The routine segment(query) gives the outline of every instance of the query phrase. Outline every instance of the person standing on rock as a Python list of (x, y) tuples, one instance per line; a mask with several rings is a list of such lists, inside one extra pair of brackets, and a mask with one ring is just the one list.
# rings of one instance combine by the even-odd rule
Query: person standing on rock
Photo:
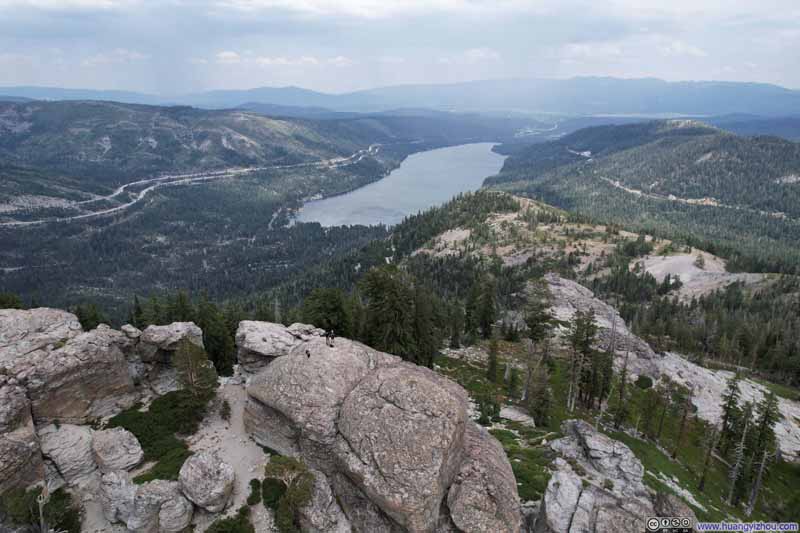
[(327, 332), (326, 337), (326, 344), (330, 347), (334, 347), (334, 344), (335, 334), (333, 329), (331, 329)]

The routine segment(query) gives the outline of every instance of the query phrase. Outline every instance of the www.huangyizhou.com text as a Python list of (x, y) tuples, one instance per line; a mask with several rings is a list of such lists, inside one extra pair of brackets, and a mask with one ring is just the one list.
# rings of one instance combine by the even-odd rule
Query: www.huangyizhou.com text
[(721, 522), (697, 522), (695, 526), (696, 531), (701, 532), (795, 532), (800, 531), (800, 527), (797, 522), (742, 522), (738, 523), (734, 522), (729, 523)]

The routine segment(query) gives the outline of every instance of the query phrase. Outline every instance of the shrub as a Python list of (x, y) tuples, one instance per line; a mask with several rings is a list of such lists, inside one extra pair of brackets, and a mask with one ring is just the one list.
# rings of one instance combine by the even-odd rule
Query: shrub
[(192, 455), (184, 442), (178, 441), (180, 446), (170, 450), (160, 457), (155, 465), (146, 472), (134, 478), (133, 481), (138, 484), (142, 484), (156, 479), (173, 480), (177, 480), (182, 466), (186, 459)]
[(195, 433), (206, 412), (211, 396), (196, 396), (185, 390), (181, 390), (168, 393), (154, 400), (147, 412), (140, 411), (140, 404), (118, 414), (109, 420), (107, 427), (122, 427), (132, 432), (138, 439), (142, 447), (145, 461), (157, 461), (152, 468), (134, 479), (135, 483), (143, 483), (155, 479), (163, 479), (172, 480), (177, 479), (179, 471), (185, 459), (191, 455), (186, 444), (176, 434), (189, 435)]
[(220, 416), (225, 422), (230, 421), (231, 415), (231, 407), (230, 402), (226, 399), (224, 399), (221, 404), (220, 409)]
[[(305, 465), (301, 461), (289, 457), (279, 456), (271, 459), (265, 470), (266, 478), (262, 484), (262, 494), (265, 500), (265, 504), (274, 509), (276, 514), (276, 525), (281, 533), (296, 533), (300, 531), (297, 522), (298, 511), (310, 501), (312, 494), (314, 478)], [(267, 484), (269, 480), (277, 480), (285, 487), (284, 492), (277, 501), (277, 509), (272, 505), (267, 504)], [(277, 490), (270, 488), (270, 501), (274, 502), (274, 495), (281, 489), (275, 484)]]
[(636, 386), (641, 389), (644, 390), (651, 388), (653, 386), (653, 382), (650, 377), (643, 375), (639, 375), (635, 383)]
[(263, 502), (266, 507), (272, 509), (273, 511), (277, 511), (278, 503), (286, 492), (287, 488), (285, 483), (279, 479), (271, 478), (267, 478), (263, 480), (261, 487), (261, 493)]
[(614, 484), (612, 480), (610, 479), (605, 479), (603, 483), (603, 488), (610, 491), (614, 489)]
[(250, 520), (248, 507), (242, 506), (234, 517), (225, 518), (219, 519), (213, 522), (206, 531), (206, 533), (256, 533)]
[(255, 505), (262, 500), (261, 491), (262, 485), (261, 480), (255, 478), (250, 480), (250, 493), (247, 499), (247, 504), (251, 506)]
[[(8, 516), (13, 523), (22, 526), (39, 524), (39, 515), (37, 497), (42, 493), (39, 487), (26, 491), (19, 489), (14, 489), (5, 493), (0, 501), (0, 511)], [(62, 489), (59, 489), (50, 494), (50, 500), (46, 505), (44, 511), (45, 520), (50, 527), (70, 533), (80, 533), (80, 514), (78, 509), (73, 503), (71, 495)]]

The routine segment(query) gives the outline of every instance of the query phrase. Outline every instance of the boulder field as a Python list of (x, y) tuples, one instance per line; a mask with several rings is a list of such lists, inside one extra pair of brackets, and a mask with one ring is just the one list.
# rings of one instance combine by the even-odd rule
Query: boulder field
[[(337, 339), (330, 348), (315, 327), (298, 324), (290, 326), (244, 321), (236, 338), (245, 380), (227, 380), (228, 386), (247, 387), (242, 437), (302, 460), (315, 476), (311, 500), (298, 514), (304, 532), (521, 532), (520, 506), (514, 475), (500, 444), (467, 416), (467, 394), (460, 386), (428, 369), (403, 362), (399, 358), (346, 339)], [(215, 514), (231, 514), (238, 458), (211, 449), (197, 452), (185, 461), (176, 480), (156, 480), (137, 485), (131, 478), (144, 467), (142, 449), (134, 435), (121, 428), (103, 429), (103, 420), (139, 402), (143, 404), (179, 386), (169, 359), (183, 338), (202, 346), (202, 331), (191, 322), (149, 327), (143, 331), (126, 325), (118, 331), (103, 325), (91, 331), (83, 331), (74, 314), (42, 308), (30, 310), (0, 310), (0, 492), (46, 483), (52, 489), (64, 486), (83, 507), (84, 531), (129, 531), (148, 533), (181, 531), (193, 524), (201, 532)], [(262, 465), (246, 465), (256, 475)]]

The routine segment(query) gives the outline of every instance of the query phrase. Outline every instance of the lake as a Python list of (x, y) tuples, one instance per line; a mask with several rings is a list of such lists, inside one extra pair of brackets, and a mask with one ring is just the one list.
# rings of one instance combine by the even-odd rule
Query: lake
[(478, 189), (486, 177), (496, 174), (502, 166), (505, 157), (490, 151), (495, 143), (475, 143), (432, 150), (413, 154), (406, 158), (400, 166), (383, 179), (342, 195), (305, 203), (299, 211), (297, 222), (319, 222), (324, 226), (394, 224), (401, 222), (405, 216), (444, 203), (459, 193)]

